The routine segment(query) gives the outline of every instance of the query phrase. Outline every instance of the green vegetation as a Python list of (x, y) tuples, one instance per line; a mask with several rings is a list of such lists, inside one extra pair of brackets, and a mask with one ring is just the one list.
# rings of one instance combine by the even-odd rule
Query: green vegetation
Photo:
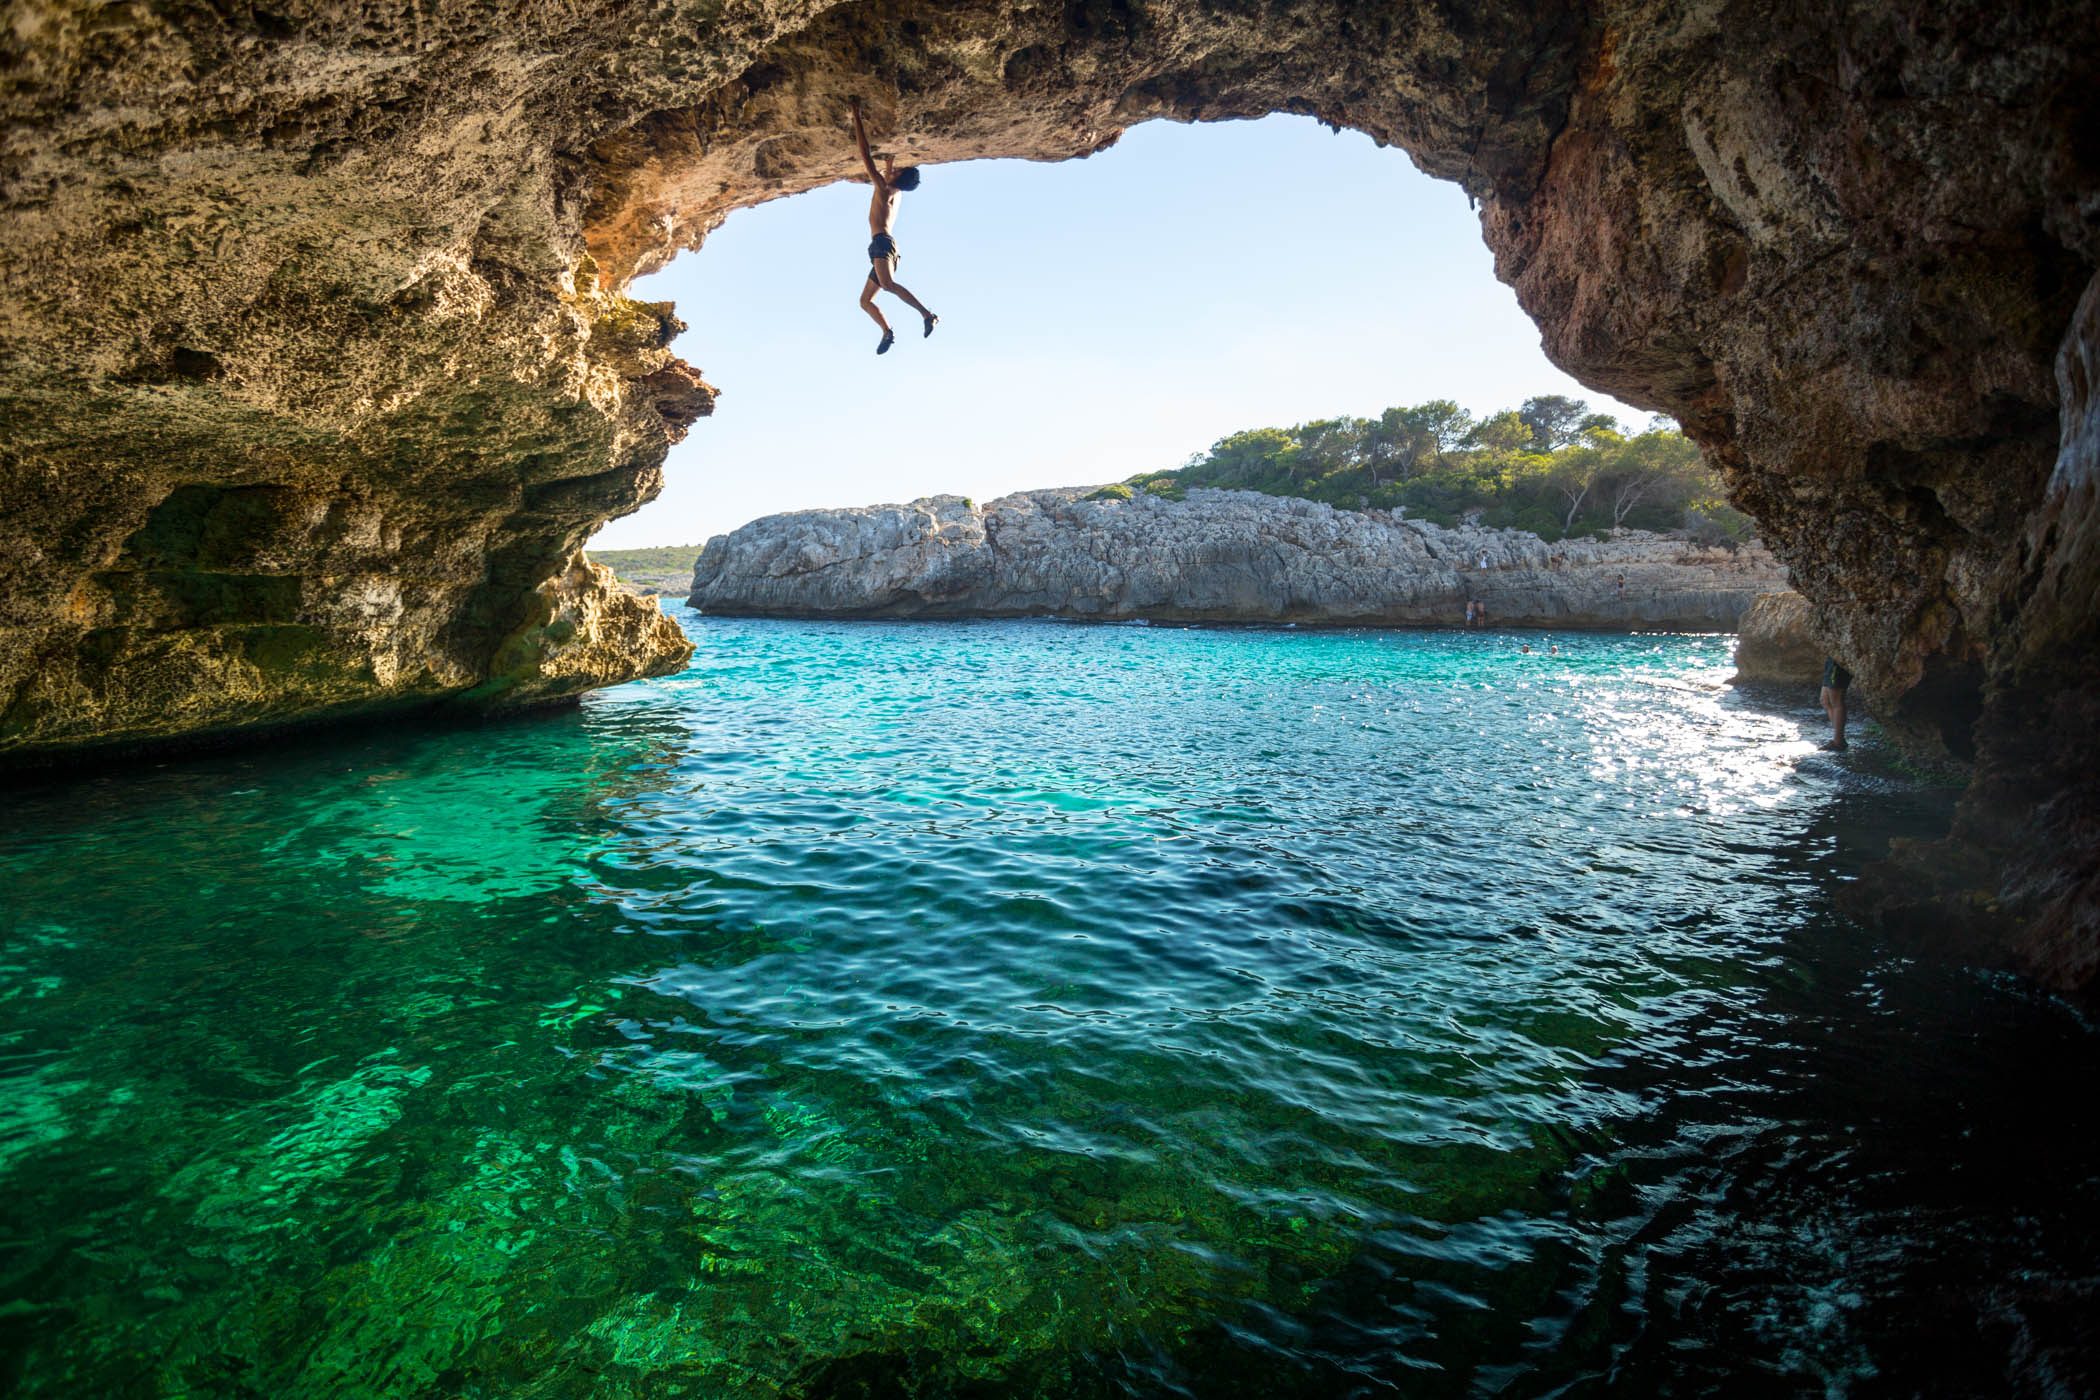
[(1620, 528), (1683, 530), (1715, 543), (1736, 543), (1754, 534), (1753, 522), (1726, 502), (1718, 479), (1675, 425), (1658, 417), (1637, 434), (1575, 399), (1548, 395), (1478, 421), (1449, 399), (1389, 409), (1376, 418), (1349, 417), (1234, 433), (1175, 470), (1133, 476), (1129, 486), (1177, 501), (1189, 487), (1216, 487), (1311, 499), (1348, 509), (1383, 508), (1449, 527), (1471, 517), (1490, 527), (1525, 529), (1550, 540)]
[(702, 545), (666, 546), (619, 550), (587, 549), (589, 558), (612, 569), (617, 575), (626, 576), (631, 572), (655, 574), (675, 573), (681, 570), (690, 575), (702, 550)]
[(1089, 501), (1127, 501), (1132, 499), (1133, 492), (1130, 486), (1121, 484), (1113, 484), (1102, 487), (1082, 498)]
[(644, 592), (674, 594), (683, 594), (689, 587), (702, 546), (666, 546), (620, 550), (586, 550), (589, 559), (609, 567), (620, 581)]

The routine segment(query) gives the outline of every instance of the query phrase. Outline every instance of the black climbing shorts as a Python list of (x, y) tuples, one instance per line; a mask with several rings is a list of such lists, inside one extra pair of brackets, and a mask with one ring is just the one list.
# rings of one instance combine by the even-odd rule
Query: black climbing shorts
[(1823, 687), (1841, 692), (1847, 691), (1853, 675), (1833, 658), (1826, 658), (1822, 680)]
[(887, 261), (894, 264), (901, 261), (901, 254), (892, 235), (885, 233), (876, 235), (868, 246), (868, 256), (871, 263)]

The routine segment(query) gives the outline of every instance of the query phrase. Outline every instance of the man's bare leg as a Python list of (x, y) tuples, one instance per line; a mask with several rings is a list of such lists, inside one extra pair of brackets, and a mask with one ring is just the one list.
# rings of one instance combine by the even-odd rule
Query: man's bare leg
[(1826, 750), (1846, 751), (1845, 731), (1847, 718), (1846, 692), (1832, 687), (1825, 687), (1821, 690), (1820, 698), (1833, 729), (1833, 739), (1821, 747)]
[(872, 275), (879, 279), (883, 288), (904, 301), (921, 315), (925, 324), (925, 334), (930, 335), (939, 318), (927, 308), (907, 289), (895, 280), (886, 265), (878, 263)]
[(877, 349), (878, 354), (886, 353), (894, 340), (894, 332), (875, 303), (875, 297), (880, 284), (872, 270), (864, 284), (860, 299), (861, 308), (876, 322), (883, 332), (883, 337)]

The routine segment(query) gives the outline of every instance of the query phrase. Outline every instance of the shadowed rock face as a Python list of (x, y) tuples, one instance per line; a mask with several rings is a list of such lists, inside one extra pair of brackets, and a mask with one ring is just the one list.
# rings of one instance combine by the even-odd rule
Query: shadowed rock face
[(953, 495), (902, 504), (768, 516), (708, 542), (697, 562), (689, 603), (704, 613), (738, 616), (963, 618), (1058, 617), (1193, 622), (1456, 626), (1464, 622), (1470, 602), (1484, 606), (1488, 626), (1602, 630), (1732, 631), (1760, 593), (1784, 586), (1784, 571), (1759, 544), (1731, 550), (1638, 531), (1552, 544), (1520, 531), (1439, 528), (1376, 511), (1343, 511), (1319, 502), (1198, 488), (1176, 503), (1142, 492), (1129, 500), (1091, 500), (1089, 486), (1021, 492), (979, 506)]
[(1100, 149), (1133, 121), (1309, 112), (1389, 141), (1481, 200), (1484, 235), (1556, 360), (1592, 386), (1681, 418), (1756, 517), (1880, 715), (1910, 742), (1978, 763), (1962, 841), (2020, 855), (2008, 892), (2039, 919), (2029, 961), (2068, 986), (2099, 965), (2100, 799), (2090, 781), (2094, 725), (2096, 538), (2091, 299), (2100, 188), (2093, 3), (1606, 3), (1585, 8), (1484, 3), (894, 3), (321, 3), (215, 10), (26, 0), (9, 11), (0, 199), (7, 211), (0, 330), (0, 750), (20, 756), (444, 698), (538, 699), (678, 664), (683, 642), (570, 561), (597, 524), (650, 498), (667, 444), (710, 406), (709, 388), (666, 351), (671, 312), (622, 299), (629, 278), (698, 243), (728, 211), (849, 175), (843, 98), (864, 94), (886, 145), (926, 162), (1003, 154), (1055, 160)]

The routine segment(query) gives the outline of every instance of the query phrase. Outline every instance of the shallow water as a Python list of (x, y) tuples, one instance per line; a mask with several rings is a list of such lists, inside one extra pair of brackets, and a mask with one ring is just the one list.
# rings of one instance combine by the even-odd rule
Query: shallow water
[(0, 824), (1, 1379), (19, 1396), (661, 1396), (1977, 1393), (2050, 1341), (2053, 1313), (2094, 1274), (2100, 1180), (2074, 1146), (2094, 1128), (2095, 1036), (2010, 982), (1932, 963), (1832, 915), (1831, 894), (1896, 834), (1944, 831), (1951, 796), (1904, 780), (1866, 744), (1843, 762), (1812, 752), (1821, 716), (1725, 688), (1731, 638), (1574, 637), (1557, 658), (1490, 636), (994, 624), (791, 624), (684, 618), (700, 649), (686, 674), (590, 696), (578, 711), (476, 728), (364, 733), (9, 792)]

